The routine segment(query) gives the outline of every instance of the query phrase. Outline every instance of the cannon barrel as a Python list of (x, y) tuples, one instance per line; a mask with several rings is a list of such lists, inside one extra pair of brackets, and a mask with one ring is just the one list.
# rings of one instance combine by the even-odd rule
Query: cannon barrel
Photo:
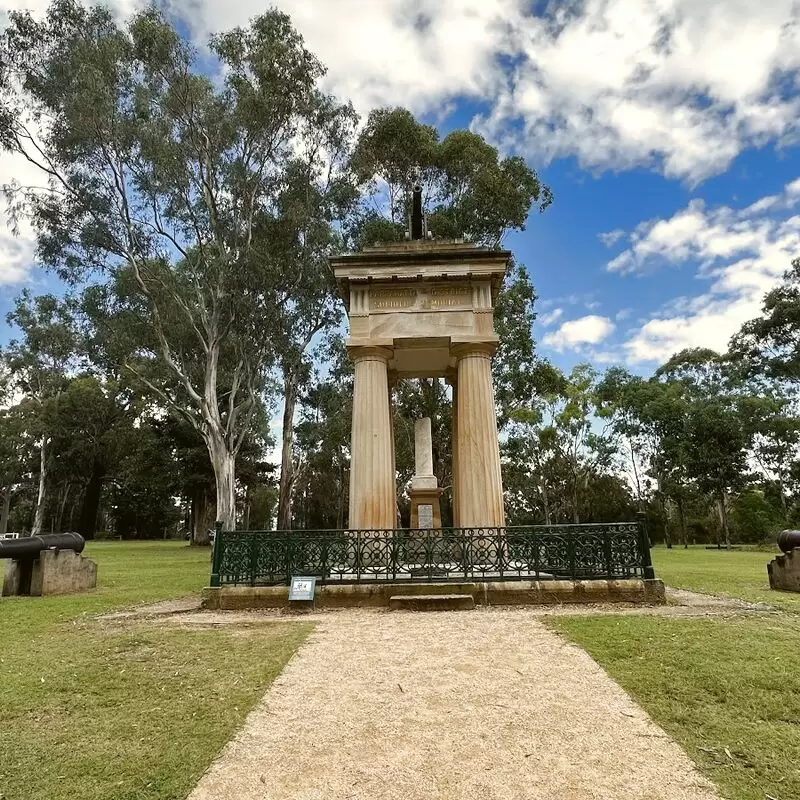
[(785, 554), (796, 548), (800, 548), (800, 530), (786, 530), (779, 533), (777, 539), (778, 546)]
[(51, 549), (62, 550), (72, 550), (76, 553), (82, 552), (85, 546), (85, 539), (79, 533), (61, 533), (57, 534), (45, 534), (37, 536), (24, 537), (15, 539), (0, 539), (0, 559), (5, 558), (17, 559), (28, 557), (36, 557), (40, 552)]

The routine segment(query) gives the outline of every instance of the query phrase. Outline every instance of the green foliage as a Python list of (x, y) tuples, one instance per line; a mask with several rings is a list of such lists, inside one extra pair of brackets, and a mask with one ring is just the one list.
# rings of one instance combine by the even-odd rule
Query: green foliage
[[(331, 221), (354, 197), (341, 176), (355, 115), (315, 88), (324, 71), (284, 14), (271, 10), (243, 27), (212, 37), (209, 47), (221, 77), (217, 84), (206, 76), (208, 68), (155, 7), (136, 14), (121, 27), (110, 11), (59, 0), (40, 22), (27, 13), (13, 12), (0, 40), (0, 98), (7, 113), (0, 115), (0, 146), (39, 167), (51, 186), (8, 186), (13, 213), (31, 220), (38, 233), (38, 258), (70, 282), (100, 273), (104, 283), (89, 290), (85, 310), (95, 329), (94, 347), (108, 350), (106, 361), (134, 375), (156, 401), (180, 414), (203, 435), (216, 475), (218, 516), (234, 525), (234, 462), (263, 402), (269, 370), (286, 357), (296, 362), (295, 322), (312, 307), (330, 315), (330, 284), (322, 262), (331, 242)], [(35, 140), (44, 119), (48, 121), (40, 147)]]
[[(412, 189), (417, 183), (423, 188), (423, 202), (427, 210), (428, 229), (434, 236), (444, 239), (459, 238), (496, 248), (507, 230), (524, 230), (531, 206), (535, 205), (543, 212), (552, 202), (552, 193), (523, 159), (516, 157), (500, 158), (497, 150), (476, 133), (465, 130), (453, 131), (440, 141), (436, 129), (418, 121), (404, 108), (385, 108), (372, 111), (354, 149), (351, 165), (355, 178), (367, 191), (369, 199), (351, 221), (350, 234), (353, 242), (362, 247), (373, 242), (401, 240), (406, 227)], [(386, 213), (382, 214), (381, 199), (385, 200)]]
[(744, 366), (757, 377), (764, 374), (776, 380), (796, 383), (800, 378), (800, 259), (795, 259), (784, 277), (783, 283), (768, 293), (764, 298), (762, 316), (746, 323), (731, 341), (731, 353), (743, 362)]
[(783, 528), (783, 522), (779, 509), (767, 500), (762, 490), (750, 489), (739, 494), (734, 500), (731, 507), (731, 516), (737, 540), (746, 543), (759, 543), (769, 540)]
[(504, 483), (511, 500), (507, 505), (509, 518), (514, 524), (542, 522), (549, 524), (565, 522), (630, 520), (635, 512), (628, 485), (617, 474), (618, 453), (609, 426), (602, 422), (602, 409), (596, 372), (587, 364), (577, 365), (567, 376), (548, 363), (538, 362), (531, 371), (532, 391), (525, 401), (510, 412), (511, 425), (502, 446)]

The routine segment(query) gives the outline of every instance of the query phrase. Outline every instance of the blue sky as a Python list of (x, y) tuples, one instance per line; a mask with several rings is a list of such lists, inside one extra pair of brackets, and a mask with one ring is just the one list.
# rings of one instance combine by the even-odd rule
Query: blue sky
[[(544, 215), (533, 215), (525, 233), (509, 235), (506, 242), (530, 271), (540, 299), (535, 333), (540, 351), (564, 367), (589, 359), (601, 368), (618, 362), (646, 374), (681, 347), (723, 347), (742, 322), (758, 313), (761, 298), (800, 252), (800, 82), (800, 11), (795, 0), (599, 0), (530, 3), (525, 0), (277, 0), (328, 68), (325, 87), (352, 101), (364, 117), (375, 106), (404, 105), (443, 130), (471, 126), (506, 153), (523, 154), (552, 188), (557, 200)], [(31, 261), (30, 232), (13, 239), (0, 223), (0, 311), (25, 284), (40, 290), (53, 283)], [(262, 3), (197, 0), (185, 28), (200, 46), (211, 32), (240, 24), (266, 8)], [(25, 166), (0, 157), (0, 182), (25, 177)], [(115, 5), (123, 16), (136, 7), (135, 1)], [(18, 7), (43, 8), (42, 0), (25, 0)]]

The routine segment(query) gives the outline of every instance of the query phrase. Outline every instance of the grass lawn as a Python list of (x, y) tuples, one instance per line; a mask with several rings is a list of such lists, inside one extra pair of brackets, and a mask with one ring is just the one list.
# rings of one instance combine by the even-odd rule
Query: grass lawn
[(800, 595), (770, 591), (765, 567), (773, 555), (757, 550), (711, 551), (700, 548), (666, 550), (660, 547), (652, 550), (656, 574), (670, 586), (771, 604), (785, 613), (702, 619), (650, 617), (550, 617), (545, 623), (588, 651), (668, 733), (674, 737), (729, 800), (793, 800), (800, 797), (800, 603)]
[(656, 576), (664, 581), (666, 585), (701, 592), (738, 598), (749, 601), (767, 603), (787, 611), (800, 612), (800, 594), (770, 590), (767, 573), (767, 563), (778, 554), (753, 549), (731, 550), (707, 550), (702, 547), (674, 547), (671, 551), (661, 546), (652, 549), (653, 560)]
[(63, 797), (73, 800), (181, 800), (310, 631), (311, 626), (301, 623), (261, 623), (229, 630), (185, 629), (153, 621), (104, 622), (91, 615), (110, 609), (182, 596), (198, 590), (208, 581), (210, 551), (186, 547), (182, 542), (89, 544), (86, 554), (98, 562), (99, 588), (94, 592), (76, 596), (41, 598), (3, 598), (0, 602), (0, 797), (4, 800), (48, 800)]
[(800, 649), (800, 621), (797, 617), (702, 620), (650, 617), (552, 617), (546, 623), (588, 651), (683, 748), (729, 800), (796, 800), (800, 795), (800, 671), (797, 666)]

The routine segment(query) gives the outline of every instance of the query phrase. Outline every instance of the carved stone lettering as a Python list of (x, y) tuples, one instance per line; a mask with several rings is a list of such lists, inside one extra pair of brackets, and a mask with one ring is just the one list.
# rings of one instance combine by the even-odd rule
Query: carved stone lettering
[(412, 288), (382, 288), (378, 289), (373, 289), (370, 294), (370, 309), (380, 310), (383, 309), (398, 309), (409, 308), (414, 305), (416, 298), (416, 290)]
[(433, 506), (430, 504), (420, 504), (418, 507), (418, 524), (420, 529), (433, 528)]
[(443, 308), (471, 306), (472, 293), (470, 287), (438, 287), (431, 290), (430, 299), (430, 304), (432, 308)]

